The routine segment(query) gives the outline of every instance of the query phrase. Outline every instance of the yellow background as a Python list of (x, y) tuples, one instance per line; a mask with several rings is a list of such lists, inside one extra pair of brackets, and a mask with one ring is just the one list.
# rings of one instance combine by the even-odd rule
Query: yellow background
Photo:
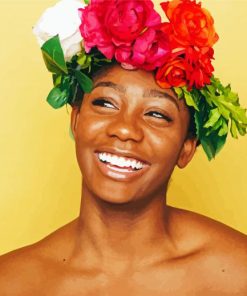
[[(69, 114), (65, 108), (55, 111), (45, 101), (47, 95), (52, 86), (51, 75), (47, 72), (41, 56), (41, 52), (31, 29), (43, 11), (57, 1), (50, 0), (14, 0), (0, 0), (0, 37), (1, 41), (0, 56), (0, 190), (0, 254), (37, 241), (57, 228), (73, 219), (78, 215), (80, 200), (80, 175), (76, 161), (73, 142), (69, 136)], [(216, 160), (209, 163), (200, 147), (193, 162), (184, 170), (176, 170), (172, 178), (168, 195), (169, 204), (198, 212), (223, 222), (247, 234), (247, 191), (246, 187), (247, 175), (247, 136), (236, 141), (230, 139)], [(246, 72), (247, 68), (247, 43), (246, 39), (247, 17), (247, 0), (204, 0), (204, 7), (208, 8), (214, 16), (217, 30), (221, 39), (215, 47), (215, 73), (225, 83), (231, 82), (233, 89), (238, 91), (243, 105), (247, 106)]]

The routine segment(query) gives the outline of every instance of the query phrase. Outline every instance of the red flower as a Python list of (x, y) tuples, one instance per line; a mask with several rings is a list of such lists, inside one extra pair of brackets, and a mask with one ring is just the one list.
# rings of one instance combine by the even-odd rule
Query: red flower
[(194, 1), (190, 0), (174, 0), (167, 2), (161, 3), (162, 8), (166, 14), (170, 22), (170, 29), (172, 34), (171, 39), (174, 39), (179, 45), (185, 46), (212, 47), (217, 40), (218, 40), (218, 36), (214, 28), (214, 21), (212, 17), (209, 12)]
[(173, 58), (161, 67), (158, 70), (156, 74), (156, 81), (160, 87), (164, 88), (179, 87), (187, 85), (190, 91), (194, 87), (199, 89), (210, 83), (210, 79), (214, 70), (211, 61), (214, 52), (212, 48), (207, 48), (207, 47), (199, 49), (199, 48), (188, 47), (187, 49), (182, 52), (180, 50), (179, 54), (173, 54)]
[(187, 82), (186, 75), (186, 68), (185, 61), (182, 57), (177, 57), (169, 62), (163, 65), (163, 66), (159, 68), (156, 74), (156, 81), (158, 85), (162, 88), (180, 87), (185, 86)]
[(186, 70), (189, 89), (191, 89), (193, 86), (199, 89), (203, 87), (207, 84), (211, 84), (210, 79), (214, 70), (213, 65), (212, 67), (211, 59), (213, 59), (214, 52), (212, 48), (209, 48), (205, 47), (200, 49), (198, 48), (190, 48), (190, 47), (186, 49), (185, 57), (187, 70), (187, 72)]

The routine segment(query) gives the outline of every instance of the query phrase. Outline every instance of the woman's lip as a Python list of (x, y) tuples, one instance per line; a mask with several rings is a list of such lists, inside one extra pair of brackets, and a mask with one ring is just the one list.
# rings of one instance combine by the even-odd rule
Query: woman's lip
[(103, 162), (99, 160), (97, 151), (96, 153), (94, 153), (96, 161), (97, 164), (100, 170), (103, 174), (104, 175), (118, 181), (130, 181), (143, 175), (148, 169), (150, 165), (144, 165), (142, 169), (136, 170), (127, 170), (126, 168), (122, 168), (122, 172), (120, 167), (114, 166), (108, 163), (103, 163)]

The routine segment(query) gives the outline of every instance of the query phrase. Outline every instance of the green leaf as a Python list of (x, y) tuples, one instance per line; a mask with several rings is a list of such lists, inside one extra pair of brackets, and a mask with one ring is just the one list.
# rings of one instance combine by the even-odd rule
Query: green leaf
[(219, 131), (218, 130), (218, 134), (220, 137), (226, 135), (228, 132), (228, 125), (226, 121), (224, 119), (222, 122), (222, 125)]
[(84, 0), (84, 2), (87, 6), (88, 5), (90, 1), (88, 0)]
[[(87, 55), (85, 51), (85, 49), (82, 49), (81, 53), (78, 55), (77, 60), (76, 59), (78, 65), (80, 65), (79, 69), (85, 69), (90, 67), (91, 65), (92, 59), (91, 55)], [(79, 71), (78, 67), (77, 68)]]
[(206, 85), (206, 88), (209, 92), (210, 93), (213, 95), (215, 95), (215, 89), (214, 85), (210, 84), (211, 85)]
[(88, 93), (92, 91), (93, 85), (93, 81), (85, 74), (80, 71), (76, 70), (75, 71), (75, 76), (82, 89), (85, 93)]
[(244, 136), (246, 134), (246, 130), (247, 126), (244, 124), (238, 123), (240, 122), (235, 122), (237, 126), (238, 131), (241, 136)]
[(215, 136), (217, 137), (216, 148), (216, 154), (218, 154), (221, 150), (225, 144), (226, 143), (227, 135), (227, 134), (221, 137)]
[(231, 113), (231, 117), (233, 118), (237, 121), (239, 121), (245, 124), (247, 124), (246, 110), (237, 105), (233, 105), (231, 102), (223, 101), (223, 99), (220, 103)]
[(193, 95), (189, 92), (184, 90), (184, 98), (186, 102), (187, 105), (193, 107), (198, 111), (199, 111), (199, 109), (194, 99)]
[(226, 120), (221, 116), (218, 121), (214, 124), (210, 130), (209, 129), (210, 132), (218, 130), (223, 124), (223, 120)]
[(210, 141), (208, 141), (210, 140), (206, 138), (202, 138), (201, 140), (200, 138), (200, 141), (204, 151), (206, 154), (208, 158), (208, 160), (212, 160), (215, 156), (215, 150), (212, 146)]
[(233, 119), (231, 122), (231, 128), (230, 129), (232, 137), (236, 139), (238, 138), (238, 131), (236, 123)]
[(178, 97), (178, 99), (184, 98), (183, 97), (183, 92), (182, 88), (178, 87), (173, 87), (174, 90)]
[(213, 127), (217, 122), (221, 115), (218, 110), (218, 108), (217, 108), (210, 110), (209, 116), (209, 120), (204, 124), (204, 128), (206, 128)]
[(60, 74), (53, 74), (53, 82), (54, 86), (57, 86), (61, 84), (62, 79), (62, 75)]
[(197, 135), (198, 139), (199, 139), (203, 149), (207, 156), (209, 160), (213, 159), (220, 150), (221, 150), (225, 143), (227, 135), (225, 135), (221, 137), (218, 135), (218, 129), (222, 127), (224, 121), (222, 117), (218, 118), (218, 121), (211, 127), (204, 128), (205, 123), (208, 121), (211, 107), (206, 100), (201, 99), (199, 103), (199, 107), (200, 111), (196, 111), (195, 114), (195, 120)]
[(84, 65), (87, 59), (87, 57), (85, 53), (84, 55), (80, 55), (77, 60), (77, 63), (82, 66)]
[(204, 108), (201, 108), (203, 109), (199, 112), (196, 111), (195, 114), (195, 120), (197, 135), (198, 139), (199, 139), (203, 149), (207, 156), (210, 161), (215, 156), (215, 152), (216, 150), (214, 146), (211, 142), (210, 137), (208, 137), (205, 135), (206, 129), (203, 128), (204, 118), (203, 120), (204, 114)]
[(220, 102), (217, 103), (219, 111), (224, 118), (228, 120), (229, 120), (230, 116), (230, 111), (227, 109), (226, 109), (224, 105), (220, 104), (218, 103)]
[(194, 115), (195, 124), (196, 130), (196, 134), (198, 138), (199, 139), (200, 139), (201, 133), (201, 123), (200, 114), (199, 112), (195, 112)]
[(64, 55), (58, 35), (54, 37), (53, 37), (44, 43), (42, 47), (41, 48), (43, 56), (46, 66), (48, 70), (49, 71), (53, 73), (60, 74), (64, 73), (67, 74), (68, 72)]
[(205, 89), (201, 89), (200, 92), (201, 94), (204, 98), (208, 106), (212, 108), (215, 107), (213, 103), (211, 98), (211, 94)]
[(213, 134), (209, 137), (204, 137), (200, 139), (200, 141), (205, 152), (209, 160), (212, 160), (220, 151), (223, 147), (224, 146), (226, 141), (227, 135), (225, 135), (221, 137), (216, 134)]
[(180, 99), (184, 98), (187, 105), (192, 107), (196, 110), (199, 111), (197, 104), (197, 102), (198, 96), (197, 98), (198, 93), (196, 92), (191, 92), (187, 91), (186, 87), (173, 87), (173, 88), (179, 99)]
[(58, 87), (54, 87), (50, 92), (47, 98), (47, 102), (54, 108), (57, 109), (61, 107), (67, 103), (68, 99), (68, 94), (67, 90), (60, 91), (62, 90)]

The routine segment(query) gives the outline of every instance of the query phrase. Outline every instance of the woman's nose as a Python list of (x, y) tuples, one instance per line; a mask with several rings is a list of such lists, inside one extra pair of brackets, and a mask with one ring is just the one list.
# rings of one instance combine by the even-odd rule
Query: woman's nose
[(110, 123), (107, 128), (107, 134), (111, 137), (116, 137), (120, 139), (121, 141), (125, 141), (132, 140), (138, 142), (142, 140), (144, 135), (143, 130), (143, 129), (138, 122), (137, 116), (133, 114), (132, 115), (120, 114), (113, 119)]

